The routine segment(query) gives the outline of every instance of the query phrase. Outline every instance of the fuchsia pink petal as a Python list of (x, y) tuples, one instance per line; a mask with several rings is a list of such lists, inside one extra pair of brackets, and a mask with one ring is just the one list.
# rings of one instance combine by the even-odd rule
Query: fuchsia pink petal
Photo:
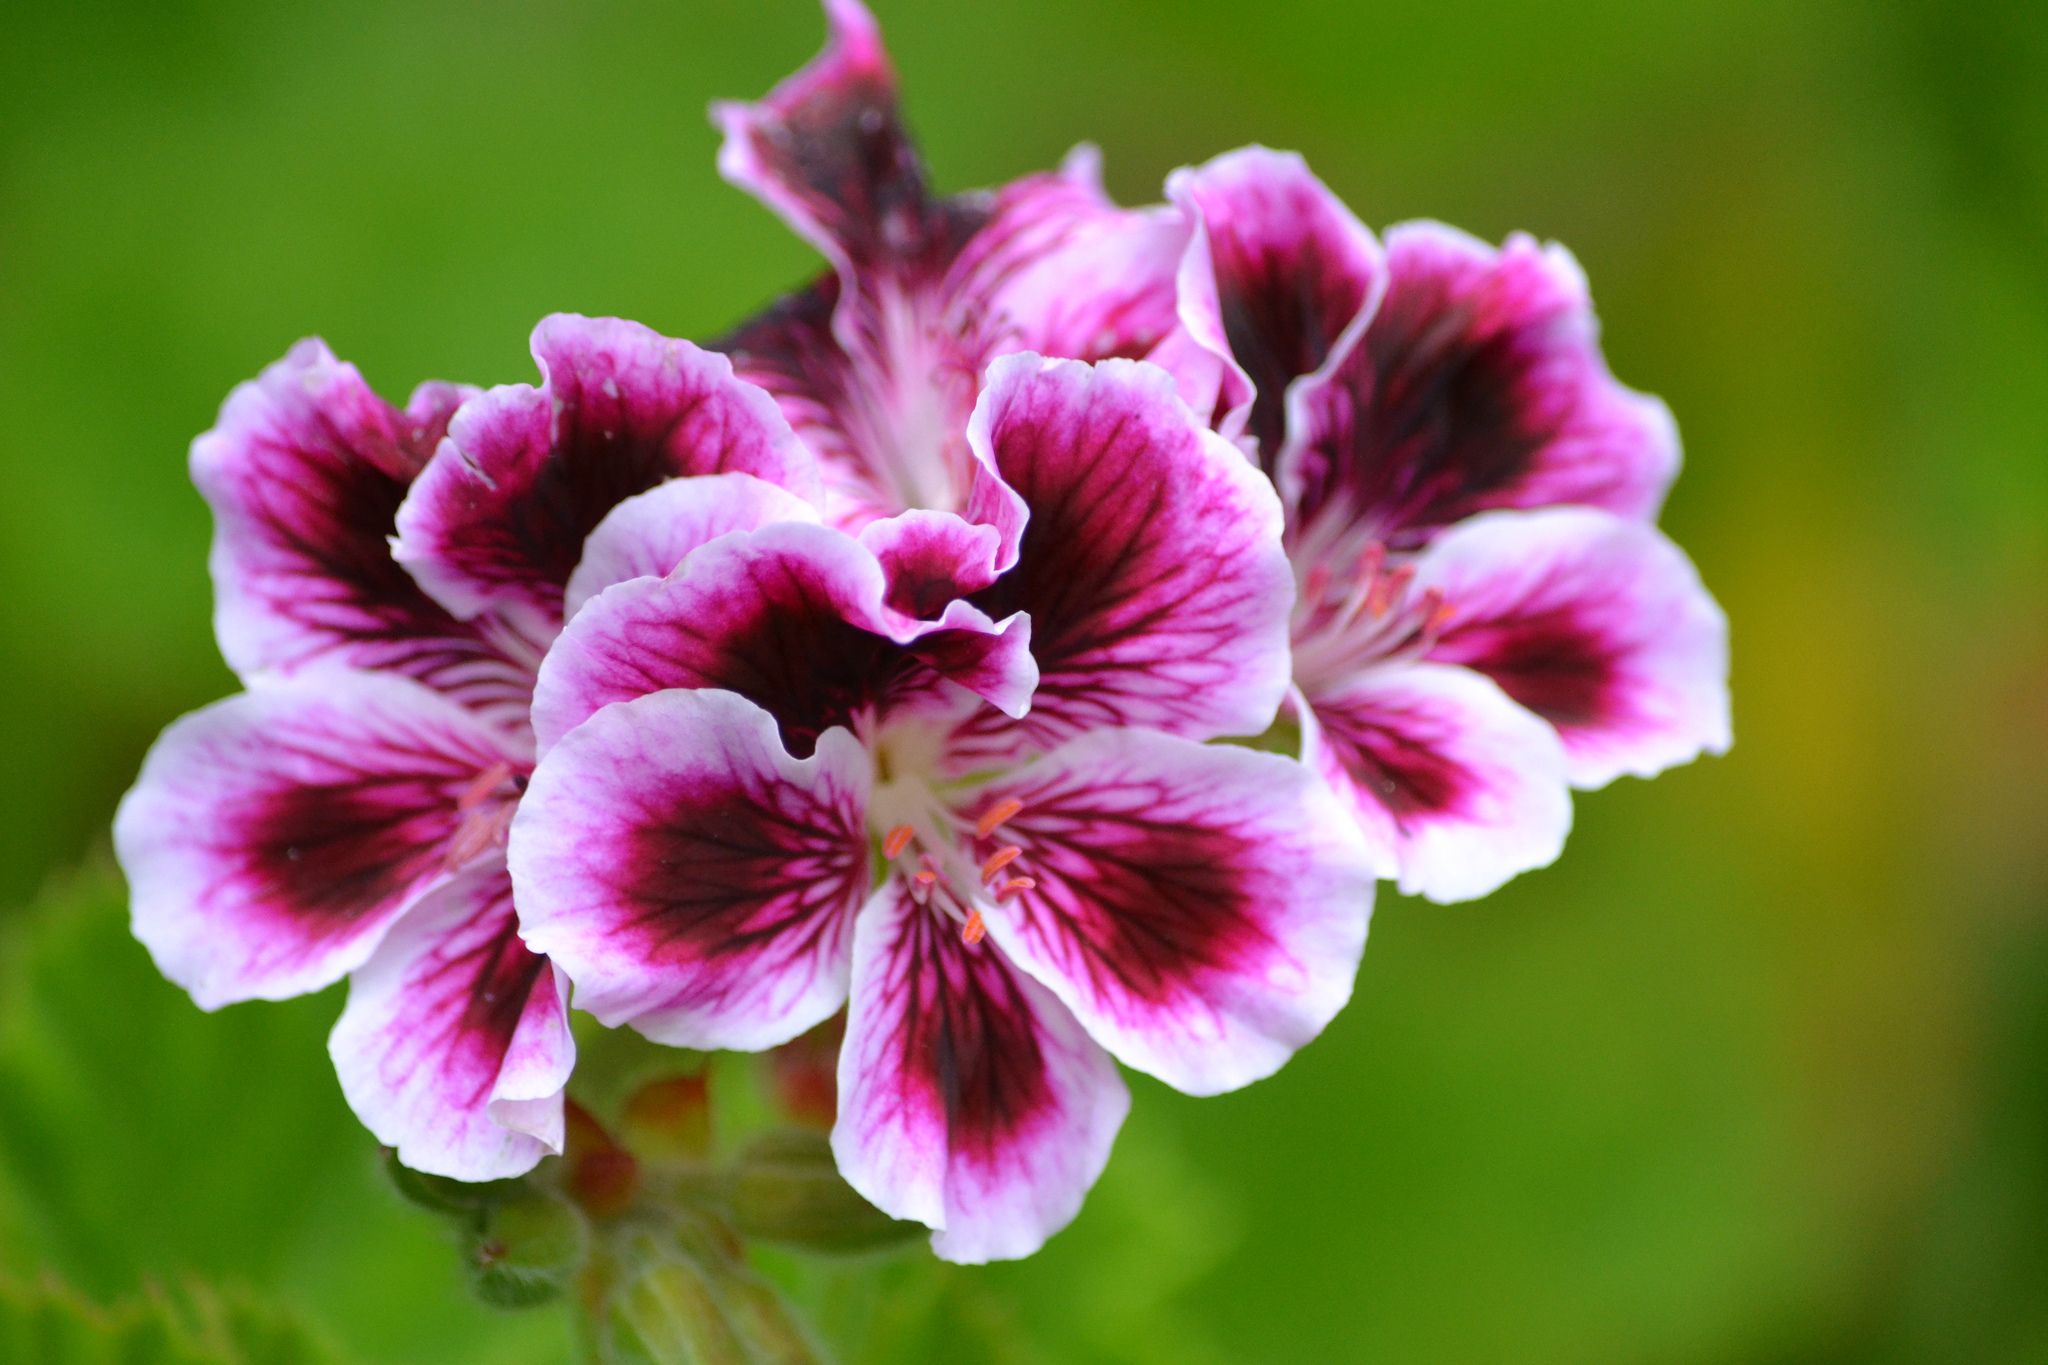
[(670, 577), (622, 583), (586, 605), (550, 651), (537, 684), (533, 717), (543, 754), (573, 727), (607, 705), (668, 688), (719, 688), (736, 692), (773, 713), (791, 752), (808, 755), (819, 734), (937, 675), (953, 677), (1004, 708), (1025, 709), (1035, 677), (1028, 621), (1018, 617), (997, 625), (968, 603), (953, 602), (937, 621), (918, 621), (887, 606), (888, 584), (880, 563), (857, 540), (823, 526), (783, 523), (720, 539), (695, 551)]
[(398, 671), (476, 705), (522, 708), (531, 684), (530, 669), (508, 659), (477, 626), (459, 622), (426, 595), (392, 558), (387, 540), (408, 487), (433, 452), (457, 406), (476, 391), (451, 384), (422, 385), (404, 412), (386, 403), (317, 339), (309, 339), (229, 396), (216, 426), (192, 444), (191, 476), (215, 514), (215, 529), (210, 561), (216, 592), (216, 628), (223, 654), (243, 680), (323, 663)]
[(1381, 875), (1395, 878), (1402, 893), (1447, 902), (1484, 896), (1520, 872), (1547, 865), (1559, 855), (1572, 818), (1563, 747), (1552, 728), (1514, 703), (1486, 678), (1463, 669), (1426, 663), (1380, 666), (1309, 699), (1312, 708), (1302, 714), (1303, 758), (1327, 779), (1382, 857)]
[(399, 511), (395, 555), (436, 599), (464, 619), (492, 609), (544, 644), (560, 628), (566, 586), (584, 552), (585, 540), (616, 505), (673, 477), (746, 472), (813, 501), (821, 494), (814, 463), (766, 393), (735, 378), (727, 358), (623, 320), (554, 315), (537, 327), (531, 346), (544, 383), (500, 386), (465, 406), (450, 426), (449, 435)]
[(521, 942), (504, 860), (494, 852), (419, 902), (390, 930), (369, 960), (352, 974), (348, 1005), (329, 1042), (344, 1093), (365, 1125), (412, 1169), (473, 1181), (517, 1176), (563, 1146), (562, 1094), (576, 1057), (568, 1023), (566, 978)]
[(1233, 446), (1195, 423), (1166, 372), (1148, 364), (1112, 360), (1091, 366), (1023, 354), (997, 360), (968, 430), (986, 482), (998, 477), (1029, 509), (1014, 568), (973, 601), (995, 617), (1028, 612), (1040, 677), (1027, 727), (1045, 743), (1101, 726), (1142, 726), (1198, 739), (1259, 732), (1269, 724), (1288, 681), (1287, 611), (1295, 589), (1280, 539), (1281, 511), (1271, 487)]
[(396, 917), (443, 880), (462, 813), (457, 804), (483, 773), (522, 769), (531, 757), (502, 731), (418, 683), (392, 675), (321, 669), (232, 697), (178, 720), (159, 739), (115, 819), (116, 848), (130, 884), (134, 930), (164, 973), (208, 1009), (247, 998), (286, 998), (325, 986), (365, 961)]
[(1309, 170), (1300, 156), (1253, 146), (1219, 156), (1198, 169), (1178, 171), (1168, 181), (1168, 195), (1204, 224), (1213, 272), (1215, 308), (1231, 357), (1257, 392), (1248, 420), (1264, 469), (1274, 471), (1296, 406), (1293, 389), (1318, 385), (1352, 349), (1386, 286), (1387, 265), (1375, 238)]
[(1646, 777), (1706, 752), (1723, 753), (1730, 743), (1726, 620), (1682, 551), (1652, 526), (1589, 509), (1559, 508), (1527, 513), (1497, 512), (1469, 519), (1445, 532), (1417, 561), (1413, 592), (1441, 591), (1452, 615), (1429, 658), (1474, 668), (1492, 678), (1510, 697), (1551, 723), (1564, 740), (1573, 785), (1598, 788), (1624, 772)]
[(985, 790), (976, 811), (1016, 800), (1023, 808), (976, 848), (982, 858), (1009, 844), (1022, 849), (1008, 869), (1035, 884), (984, 912), (989, 934), (1015, 962), (1048, 987), (1118, 1059), (1193, 1094), (1231, 1090), (1271, 1073), (1322, 1029), (1346, 1001), (1364, 945), (1375, 871), (1372, 856), (1351, 817), (1307, 769), (1285, 758), (1229, 746), (1203, 745), (1139, 729), (1085, 734)]
[(852, 997), (838, 1071), (839, 1115), (831, 1140), (840, 1170), (853, 1187), (886, 1212), (934, 1227), (933, 1250), (949, 1261), (972, 1263), (1029, 1255), (1072, 1219), (1103, 1167), (1130, 1100), (1113, 1061), (1050, 992), (1012, 965), (988, 942), (968, 948), (952, 922), (913, 902), (893, 878), (862, 909), (855, 932)]
[(1312, 536), (1320, 520), (1366, 527), (1395, 546), (1419, 544), (1436, 530), (1482, 510), (1578, 503), (1652, 521), (1679, 463), (1676, 429), (1661, 402), (1622, 387), (1605, 367), (1584, 276), (1567, 251), (1516, 235), (1498, 250), (1443, 225), (1418, 222), (1387, 232), (1388, 290), (1363, 337), (1327, 384), (1304, 396), (1303, 424), (1280, 470), (1281, 487), (1297, 499), (1299, 529)]
[(846, 730), (826, 730), (808, 759), (790, 758), (768, 713), (729, 692), (671, 690), (605, 708), (562, 739), (537, 768), (512, 829), (509, 855), (526, 943), (562, 966), (576, 983), (576, 1004), (610, 1027), (629, 1022), (653, 1039), (681, 1047), (755, 1050), (784, 1042), (831, 1015), (845, 1000), (853, 915), (870, 888), (865, 812), (871, 779), (867, 754)]
[(623, 501), (605, 517), (587, 539), (582, 557), (564, 590), (564, 615), (572, 619), (587, 601), (611, 585), (640, 577), (661, 577), (672, 571), (690, 551), (726, 533), (750, 530), (778, 521), (818, 522), (819, 514), (811, 503), (775, 485), (741, 472), (676, 479)]

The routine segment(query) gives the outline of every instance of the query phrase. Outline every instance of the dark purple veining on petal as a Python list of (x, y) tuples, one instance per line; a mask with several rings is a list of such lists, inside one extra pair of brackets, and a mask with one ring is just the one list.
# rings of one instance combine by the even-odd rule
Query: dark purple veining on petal
[(1052, 1118), (1056, 1103), (1031, 1004), (1017, 981), (1016, 970), (988, 943), (968, 948), (954, 923), (933, 911), (912, 907), (901, 922), (889, 960), (887, 981), (881, 988), (898, 1014), (900, 1104), (910, 1109), (943, 1115), (950, 1154), (986, 1169), (998, 1168), (1018, 1141)]
[(1404, 833), (1414, 818), (1460, 814), (1470, 794), (1471, 776), (1445, 753), (1445, 720), (1421, 709), (1391, 710), (1392, 703), (1384, 703), (1375, 712), (1346, 708), (1317, 709), (1317, 717), (1325, 739), (1341, 766), (1363, 792), (1387, 810)]
[(478, 1109), (487, 1104), (519, 1026), (530, 1008), (555, 1005), (555, 983), (546, 958), (527, 949), (519, 937), (509, 877), (501, 876), (474, 918), (416, 965), (407, 983), (408, 994), (426, 1006), (429, 1014), (415, 1025), (432, 1031), (431, 1041), (414, 1048), (414, 1054), (430, 1057), (443, 1075), (468, 1091), (456, 1097), (463, 1108)]
[(378, 773), (347, 782), (281, 786), (222, 816), (223, 826), (234, 831), (255, 901), (310, 944), (348, 931), (360, 920), (384, 908), (438, 865), (458, 819), (449, 773)]
[(1557, 608), (1501, 621), (1481, 622), (1451, 630), (1430, 653), (1432, 660), (1466, 665), (1493, 679), (1512, 699), (1558, 727), (1589, 727), (1614, 722), (1612, 699), (1616, 670), (1613, 654), (1600, 631), (1587, 625), (1572, 608)]

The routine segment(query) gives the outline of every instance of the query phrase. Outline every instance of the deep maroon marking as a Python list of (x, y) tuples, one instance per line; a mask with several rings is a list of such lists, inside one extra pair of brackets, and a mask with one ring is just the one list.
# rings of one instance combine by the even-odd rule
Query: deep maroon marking
[(258, 886), (254, 900), (266, 911), (295, 921), (295, 928), (319, 937), (344, 933), (358, 920), (382, 908), (436, 864), (456, 821), (446, 776), (384, 775), (329, 785), (287, 785), (252, 799), (243, 811), (225, 816), (229, 828), (237, 828), (246, 873)]
[(1481, 318), (1467, 286), (1435, 275), (1396, 274), (1361, 344), (1342, 367), (1321, 404), (1327, 418), (1315, 444), (1302, 510), (1303, 521), (1312, 519), (1328, 499), (1344, 498), (1351, 516), (1365, 516), (1386, 527), (1391, 543), (1412, 545), (1429, 531), (1499, 502), (1563, 430), (1573, 411), (1552, 392), (1563, 382), (1554, 372), (1559, 360), (1555, 315), (1545, 314), (1511, 325)]
[(1616, 660), (1598, 631), (1587, 626), (1571, 608), (1562, 608), (1454, 629), (1431, 653), (1431, 659), (1465, 665), (1493, 679), (1515, 701), (1558, 727), (1590, 727), (1613, 721)]
[[(614, 931), (632, 938), (643, 961), (675, 966), (751, 956), (771, 949), (786, 960), (802, 959), (847, 928), (848, 916), (868, 886), (868, 841), (840, 807), (785, 783), (751, 787), (745, 776), (736, 774), (677, 783), (646, 798), (645, 815), (633, 824), (613, 879), (616, 898), (630, 909)], [(698, 979), (702, 997), (714, 999), (759, 983), (729, 970)]]
[[(548, 959), (524, 947), (512, 909), (510, 879), (504, 876), (487, 901), (454, 935), (470, 935), (496, 918), (499, 924), (451, 955), (429, 957), (406, 984), (408, 995), (431, 1003), (439, 1022), (434, 1045), (417, 1047), (419, 1053), (434, 1059), (438, 1070), (452, 1079), (471, 1078), (474, 1086), (464, 1107), (480, 1110), (489, 1099), (517, 1031), (549, 966)], [(551, 997), (555, 986), (549, 973), (545, 988)]]
[(1212, 238), (1219, 306), (1227, 340), (1233, 354), (1256, 388), (1249, 428), (1258, 441), (1262, 467), (1270, 475), (1285, 434), (1285, 391), (1292, 380), (1320, 368), (1334, 343), (1365, 304), (1364, 287), (1340, 261), (1331, 261), (1318, 237), (1308, 234), (1286, 247), (1248, 242), (1225, 230)]
[(1379, 723), (1348, 710), (1317, 710), (1317, 717), (1339, 761), (1354, 782), (1390, 813), (1398, 829), (1406, 833), (1413, 817), (1455, 814), (1462, 807), (1470, 780), (1464, 769), (1441, 752), (1440, 722), (1420, 712), (1407, 712), (1396, 722), (1383, 705), (1379, 712), (1388, 719)]
[(951, 921), (923, 908), (909, 907), (891, 955), (889, 994), (901, 996), (900, 1041), (905, 1099), (935, 1106), (945, 1117), (949, 1152), (988, 1170), (996, 1168), (1020, 1139), (1048, 1117), (1056, 1105), (1033, 1009), (1008, 962), (989, 946), (966, 947)]
[[(1028, 870), (1038, 886), (1019, 895), (1028, 931), (1078, 980), (1085, 978), (1099, 1003), (1113, 1013), (1133, 998), (1155, 1008), (1202, 991), (1206, 977), (1244, 973), (1275, 948), (1253, 910), (1261, 890), (1247, 884), (1240, 870), (1255, 858), (1250, 841), (1233, 831), (1209, 825), (1151, 820), (1142, 813), (1105, 812), (1092, 803), (1069, 805), (1056, 796), (1026, 796), (1026, 811), (990, 836), (989, 847), (1010, 839), (1025, 848), (1015, 866)], [(1163, 806), (1173, 794), (1160, 783), (1149, 805)]]

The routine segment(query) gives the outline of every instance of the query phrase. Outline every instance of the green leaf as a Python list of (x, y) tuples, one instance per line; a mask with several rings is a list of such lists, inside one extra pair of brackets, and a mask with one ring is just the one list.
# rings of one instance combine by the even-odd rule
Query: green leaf
[(173, 1292), (152, 1286), (146, 1293), (122, 1299), (104, 1309), (48, 1274), (29, 1284), (0, 1275), (0, 1360), (21, 1365), (338, 1365), (342, 1358), (294, 1317), (241, 1288), (217, 1289), (191, 1278)]

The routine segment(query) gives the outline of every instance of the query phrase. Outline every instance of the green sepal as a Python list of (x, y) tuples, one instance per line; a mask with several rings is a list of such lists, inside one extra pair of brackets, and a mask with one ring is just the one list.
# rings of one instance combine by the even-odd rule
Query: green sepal
[(510, 1309), (534, 1307), (559, 1297), (584, 1267), (590, 1252), (590, 1232), (582, 1215), (565, 1201), (552, 1195), (530, 1191), (524, 1197), (494, 1205), (481, 1215), (478, 1228), (468, 1241), (472, 1289), (479, 1299), (495, 1307)]
[(468, 1221), (474, 1215), (486, 1214), (497, 1205), (527, 1197), (533, 1191), (525, 1179), (517, 1178), (480, 1182), (467, 1182), (418, 1171), (403, 1165), (399, 1160), (395, 1149), (385, 1149), (383, 1163), (387, 1176), (398, 1193), (409, 1202), (424, 1209)]

